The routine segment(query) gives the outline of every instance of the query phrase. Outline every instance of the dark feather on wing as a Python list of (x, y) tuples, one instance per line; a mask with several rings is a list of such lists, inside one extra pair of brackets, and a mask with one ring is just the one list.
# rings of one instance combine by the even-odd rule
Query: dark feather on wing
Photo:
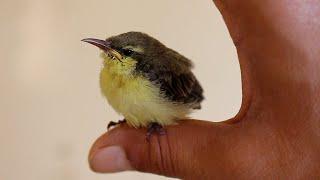
[[(152, 59), (145, 60), (147, 58), (145, 57), (143, 58), (144, 60), (139, 62), (137, 68), (141, 72), (151, 81), (160, 86), (160, 89), (167, 99), (179, 103), (188, 104), (192, 105), (192, 108), (197, 109), (201, 109), (200, 102), (204, 99), (203, 94), (203, 89), (194, 75), (191, 70), (192, 66), (191, 61), (171, 49), (167, 49), (164, 54), (160, 54), (156, 57), (151, 57)], [(151, 63), (149, 62), (154, 61)]]

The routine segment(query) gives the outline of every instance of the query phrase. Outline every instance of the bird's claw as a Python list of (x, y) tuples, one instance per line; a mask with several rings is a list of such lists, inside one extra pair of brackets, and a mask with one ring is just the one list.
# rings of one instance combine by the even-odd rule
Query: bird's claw
[(117, 121), (119, 122), (110, 121), (107, 126), (108, 131), (111, 127), (112, 127), (117, 125), (125, 123), (127, 121), (124, 119), (122, 120)]
[(154, 133), (158, 133), (160, 135), (166, 135), (166, 132), (164, 128), (160, 124), (156, 123), (150, 123), (148, 126), (146, 137), (146, 139), (149, 143), (152, 134)]

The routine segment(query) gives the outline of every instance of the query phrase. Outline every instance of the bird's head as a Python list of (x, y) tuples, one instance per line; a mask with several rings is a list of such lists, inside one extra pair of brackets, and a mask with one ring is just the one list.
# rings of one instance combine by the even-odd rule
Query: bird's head
[(104, 65), (111, 67), (116, 73), (121, 74), (131, 74), (136, 72), (142, 69), (138, 68), (146, 68), (145, 66), (153, 65), (157, 62), (156, 58), (160, 56), (168, 49), (164, 45), (157, 40), (148, 35), (144, 33), (138, 32), (128, 32), (120, 35), (110, 37), (105, 40), (90, 38), (83, 39), (82, 41), (86, 42), (98, 47), (103, 51), (101, 55), (104, 60)]

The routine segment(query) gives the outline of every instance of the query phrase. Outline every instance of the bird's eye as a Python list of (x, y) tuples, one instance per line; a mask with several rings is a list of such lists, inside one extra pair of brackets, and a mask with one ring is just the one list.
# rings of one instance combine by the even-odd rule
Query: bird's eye
[(123, 53), (125, 56), (129, 56), (133, 54), (135, 52), (133, 50), (129, 49), (123, 49)]

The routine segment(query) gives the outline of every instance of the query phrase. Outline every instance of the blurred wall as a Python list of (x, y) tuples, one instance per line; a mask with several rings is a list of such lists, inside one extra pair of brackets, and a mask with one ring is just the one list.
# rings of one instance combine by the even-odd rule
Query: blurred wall
[(98, 76), (101, 65), (97, 49), (80, 42), (81, 38), (90, 37), (104, 38), (108, 36), (130, 31), (143, 31), (159, 39), (168, 46), (180, 52), (194, 61), (195, 65), (194, 72), (199, 79), (205, 90), (206, 101), (202, 104), (203, 109), (192, 116), (196, 118), (217, 121), (229, 118), (236, 114), (240, 106), (241, 101), (240, 74), (236, 53), (221, 16), (211, 0), (163, 0), (159, 1), (151, 0), (94, 0), (88, 1), (66, 0), (0, 0), (0, 90), (0, 136), (1, 140), (0, 157), (0, 179), (7, 180), (55, 180), (144, 179), (166, 179), (159, 176), (131, 172), (107, 175), (95, 174), (88, 169), (87, 156), (90, 147), (94, 140), (106, 130), (106, 126), (109, 120), (117, 120), (122, 117), (118, 116), (101, 96), (98, 84)]

